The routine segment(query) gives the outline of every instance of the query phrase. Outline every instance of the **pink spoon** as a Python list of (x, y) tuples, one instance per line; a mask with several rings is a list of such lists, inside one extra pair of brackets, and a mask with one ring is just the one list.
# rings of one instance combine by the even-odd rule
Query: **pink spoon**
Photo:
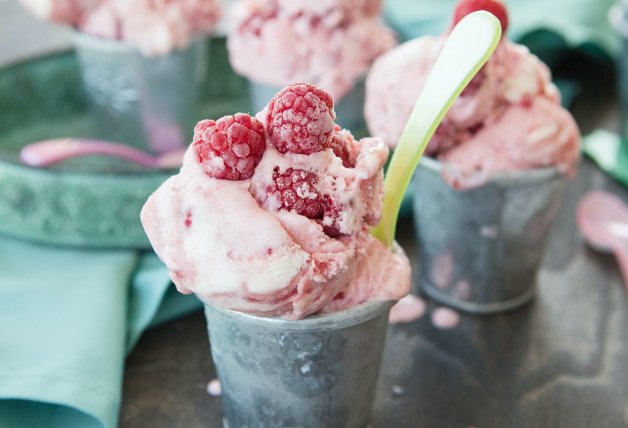
[(578, 225), (587, 242), (593, 247), (600, 251), (615, 253), (625, 284), (628, 289), (628, 206), (618, 197), (611, 193), (603, 191), (592, 191), (584, 196), (579, 203), (576, 216)]
[(116, 157), (128, 160), (148, 168), (161, 169), (170, 169), (180, 167), (185, 149), (178, 149), (159, 156), (153, 156), (127, 145), (105, 141), (84, 139), (64, 138), (58, 139), (45, 140), (27, 145), (21, 150), (20, 155), (22, 162), (30, 166), (43, 167), (54, 165), (71, 158), (92, 155), (103, 155)]

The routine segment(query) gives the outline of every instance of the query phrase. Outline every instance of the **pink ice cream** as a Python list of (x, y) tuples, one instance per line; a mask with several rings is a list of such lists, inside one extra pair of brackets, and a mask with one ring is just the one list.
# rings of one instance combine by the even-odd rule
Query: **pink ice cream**
[[(480, 185), (496, 172), (555, 166), (564, 173), (572, 173), (578, 163), (580, 134), (572, 117), (560, 104), (559, 92), (552, 82), (549, 69), (525, 47), (503, 39), (494, 54), (457, 100), (437, 130), (426, 151), (426, 155), (435, 157), (445, 164), (445, 177), (454, 187), (467, 188)], [(366, 83), (365, 117), (371, 134), (382, 137), (391, 147), (395, 146), (446, 36), (438, 37), (423, 37), (407, 42), (382, 56), (374, 63)]]
[[(201, 300), (232, 309), (259, 315), (299, 319), (320, 311), (337, 311), (371, 300), (397, 300), (407, 294), (410, 284), (409, 260), (398, 246), (392, 251), (370, 235), (369, 227), (376, 225), (381, 215), (383, 191), (383, 167), (389, 151), (382, 140), (373, 137), (357, 141), (347, 132), (333, 126), (333, 110), (328, 110), (311, 91), (300, 97), (286, 88), (281, 103), (277, 97), (255, 119), (242, 114), (213, 121), (202, 121), (197, 125), (194, 142), (187, 151), (180, 173), (166, 181), (147, 201), (141, 213), (142, 222), (155, 251), (170, 270), (171, 278), (181, 293), (195, 293)], [(275, 131), (278, 122), (272, 119), (273, 112), (285, 106), (285, 102), (293, 102), (294, 109), (282, 110), (284, 119), (306, 102), (311, 108), (299, 110), (299, 123), (307, 123), (306, 130), (296, 127), (293, 135)]]
[(253, 81), (279, 87), (298, 81), (310, 82), (330, 92), (335, 99), (343, 97), (365, 73), (375, 58), (395, 44), (393, 33), (381, 23), (379, 17), (382, 0), (243, 0), (233, 8), (233, 23), (229, 34), (228, 45), (231, 63), (236, 71)]
[(178, 49), (186, 48), (194, 37), (201, 34), (209, 33), (217, 23), (222, 13), (220, 0), (88, 0), (19, 0), (39, 18), (64, 23), (75, 27), (81, 32), (102, 38), (127, 41), (137, 46), (141, 52), (148, 56), (164, 55)]
[(103, 0), (19, 0), (29, 11), (39, 19), (48, 21), (52, 21), (76, 26), (82, 20), (85, 15), (96, 8)]

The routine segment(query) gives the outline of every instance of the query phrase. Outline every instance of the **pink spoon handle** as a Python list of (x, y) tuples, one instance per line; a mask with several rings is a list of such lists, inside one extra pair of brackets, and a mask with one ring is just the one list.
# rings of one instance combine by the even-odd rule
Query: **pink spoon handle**
[(618, 245), (614, 250), (615, 255), (621, 272), (626, 289), (628, 292), (628, 246), (624, 244), (625, 245)]
[(28, 165), (40, 167), (50, 166), (71, 158), (75, 157), (91, 155), (105, 155), (112, 156), (129, 160), (143, 166), (150, 167), (156, 166), (157, 160), (151, 156), (141, 151), (126, 145), (106, 141), (66, 138), (60, 139), (46, 140), (30, 144), (26, 146), (21, 150), (20, 155), (21, 161)]

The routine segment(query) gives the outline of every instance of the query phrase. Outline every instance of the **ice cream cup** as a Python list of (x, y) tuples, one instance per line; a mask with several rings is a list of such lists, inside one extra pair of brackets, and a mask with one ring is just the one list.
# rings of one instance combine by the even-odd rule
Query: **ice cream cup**
[[(336, 113), (336, 122), (343, 128), (348, 129), (353, 132), (358, 132), (365, 128), (364, 110), (365, 94), (365, 77), (358, 80), (353, 88), (341, 98), (334, 98), (335, 102), (334, 109)], [(264, 109), (268, 103), (283, 87), (279, 87), (268, 85), (253, 81), (249, 81), (249, 86), (252, 109), (252, 111), (260, 111)]]
[(206, 304), (205, 309), (213, 359), (221, 383), (225, 427), (234, 428), (298, 427), (303, 428), (318, 428), (322, 427), (365, 428), (369, 423), (386, 335), (388, 315), (392, 302), (372, 301), (344, 311), (311, 316), (301, 320), (288, 320), (250, 315)]
[(565, 175), (555, 168), (546, 168), (502, 173), (491, 178), (482, 186), (467, 190), (456, 190), (442, 178), (443, 163), (425, 157), (417, 169), (413, 182), (415, 224), (421, 252), (421, 290), (436, 301), (470, 313), (485, 314), (504, 312), (522, 306), (535, 296), (537, 274), (550, 231), (558, 212), (567, 181)]
[(164, 56), (146, 57), (132, 44), (122, 41), (104, 39), (77, 32), (74, 35), (74, 44), (80, 66), (82, 81), (97, 124), (103, 138), (132, 145), (159, 154), (183, 147), (188, 143), (198, 114), (197, 107), (201, 85), (207, 70), (207, 44), (204, 38), (195, 39), (187, 49), (175, 51)]

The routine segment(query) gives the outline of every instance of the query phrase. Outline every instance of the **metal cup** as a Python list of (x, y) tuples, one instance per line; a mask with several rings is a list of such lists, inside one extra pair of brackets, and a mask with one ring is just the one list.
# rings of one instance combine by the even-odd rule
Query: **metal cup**
[(238, 428), (298, 427), (303, 428), (366, 428), (369, 422), (386, 335), (388, 314), (392, 302), (369, 302), (344, 311), (317, 315), (295, 321), (254, 316), (206, 304), (205, 309), (213, 359), (221, 383), (225, 427)]
[[(363, 112), (365, 99), (365, 79), (361, 78), (356, 83), (354, 87), (346, 94), (342, 98), (335, 100), (334, 109), (337, 117), (336, 121), (342, 128), (346, 128), (353, 132), (361, 131), (366, 126)], [(263, 84), (253, 81), (249, 81), (251, 105), (254, 112), (258, 112), (264, 109), (268, 103), (282, 88)]]
[(558, 212), (567, 181), (566, 176), (554, 168), (516, 171), (499, 174), (480, 187), (462, 191), (452, 188), (441, 176), (442, 164), (432, 159), (424, 158), (417, 169), (413, 182), (415, 223), (421, 254), (421, 289), (436, 301), (470, 313), (485, 314), (504, 312), (525, 304), (534, 297), (536, 290), (536, 277), (550, 231)]
[(617, 59), (618, 75), (618, 83), (621, 106), (621, 131), (625, 142), (628, 141), (628, 0), (619, 0), (611, 8), (609, 12), (609, 20), (621, 38), (621, 52)]
[(200, 90), (207, 68), (207, 42), (203, 39), (196, 39), (187, 49), (175, 51), (164, 56), (146, 57), (134, 46), (126, 42), (99, 38), (76, 32), (74, 36), (74, 43), (80, 66), (82, 81), (103, 138), (135, 146), (159, 154), (184, 147), (189, 142), (196, 119)]

